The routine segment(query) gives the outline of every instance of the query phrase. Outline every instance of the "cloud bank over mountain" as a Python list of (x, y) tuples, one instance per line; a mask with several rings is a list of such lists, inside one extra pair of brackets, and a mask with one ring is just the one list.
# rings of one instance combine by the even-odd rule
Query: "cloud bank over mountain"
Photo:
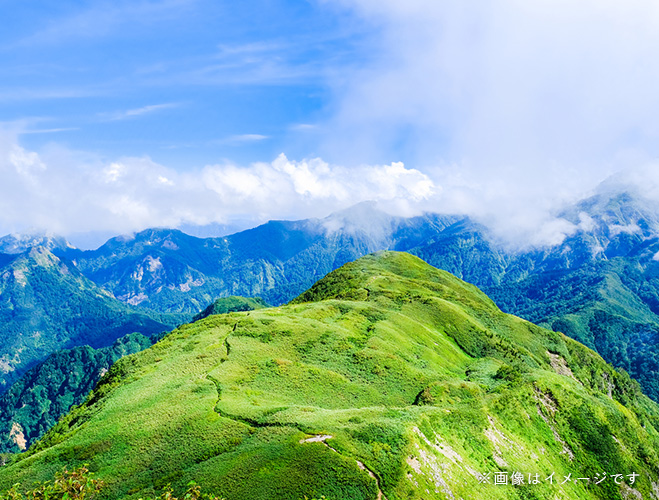
[(292, 161), (282, 154), (273, 161), (240, 166), (229, 163), (207, 166), (182, 172), (157, 163), (147, 158), (126, 157), (107, 161), (95, 156), (52, 146), (39, 153), (25, 149), (10, 134), (4, 134), (0, 142), (0, 227), (6, 232), (31, 228), (48, 230), (63, 234), (88, 231), (130, 232), (154, 226), (177, 226), (188, 224), (228, 223), (235, 219), (249, 218), (256, 224), (270, 219), (324, 216), (330, 212), (366, 200), (382, 201), (396, 211), (411, 212), (420, 210), (415, 205), (431, 199), (438, 188), (426, 174), (397, 162), (386, 165), (366, 165), (354, 168), (331, 166), (319, 159)]
[[(380, 208), (392, 214), (408, 216), (427, 211), (470, 215), (491, 228), (495, 236), (510, 244), (536, 245), (555, 244), (578, 229), (577, 225), (557, 217), (559, 209), (581, 198), (583, 184), (568, 184), (562, 191), (540, 193), (533, 188), (521, 193), (522, 181), (510, 184), (505, 177), (493, 179), (461, 166), (430, 169), (426, 173), (397, 162), (386, 165), (365, 165), (350, 167), (329, 164), (318, 158), (298, 161), (290, 160), (283, 154), (271, 162), (262, 162), (244, 166), (228, 163), (207, 166), (182, 172), (157, 163), (146, 157), (128, 157), (109, 160), (53, 145), (39, 152), (27, 150), (13, 137), (5, 133), (0, 140), (0, 232), (44, 230), (65, 235), (88, 232), (126, 233), (156, 226), (177, 227), (184, 225), (230, 224), (236, 220), (249, 221), (254, 225), (273, 219), (321, 217), (363, 201), (375, 200)], [(657, 198), (659, 194), (659, 167), (649, 164), (611, 176), (599, 189), (633, 191), (644, 197)]]
[(659, 46), (659, 7), (651, 0), (634, 0), (624, 4), (610, 0), (576, 2), (543, 0), (531, 2), (512, 0), (479, 2), (415, 0), (327, 0), (324, 5), (345, 9), (359, 16), (375, 33), (370, 40), (371, 59), (359, 69), (337, 79), (335, 87), (335, 110), (327, 126), (324, 154), (333, 161), (361, 161), (397, 157), (427, 173), (445, 189), (441, 207), (452, 206), (485, 220), (509, 240), (540, 243), (554, 241), (571, 228), (554, 216), (564, 205), (593, 192), (598, 184), (613, 175), (608, 184), (640, 189), (647, 196), (659, 197), (649, 186), (656, 186), (659, 151), (659, 102), (656, 98), (659, 69), (652, 61)]

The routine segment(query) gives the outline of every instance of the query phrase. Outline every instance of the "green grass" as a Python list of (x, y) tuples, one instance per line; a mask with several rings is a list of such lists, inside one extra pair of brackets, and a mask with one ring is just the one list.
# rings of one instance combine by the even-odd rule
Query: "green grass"
[[(179, 328), (151, 348), (118, 361), (85, 404), (64, 418), (41, 442), (0, 471), (0, 490), (16, 482), (43, 481), (65, 466), (73, 467), (83, 461), (107, 484), (101, 494), (108, 498), (137, 498), (157, 495), (167, 483), (180, 495), (192, 479), (209, 493), (230, 499), (300, 499), (304, 498), (375, 499), (380, 487), (388, 499), (465, 498), (623, 498), (622, 488), (609, 482), (598, 486), (575, 483), (526, 485), (522, 487), (479, 485), (477, 475), (498, 471), (581, 476), (603, 472), (642, 475), (633, 486), (648, 499), (657, 473), (659, 410), (626, 375), (617, 373), (592, 351), (566, 337), (500, 312), (480, 290), (407, 254), (386, 252), (368, 256), (338, 269), (287, 306), (213, 316)], [(323, 443), (303, 441), (313, 435), (332, 435)]]

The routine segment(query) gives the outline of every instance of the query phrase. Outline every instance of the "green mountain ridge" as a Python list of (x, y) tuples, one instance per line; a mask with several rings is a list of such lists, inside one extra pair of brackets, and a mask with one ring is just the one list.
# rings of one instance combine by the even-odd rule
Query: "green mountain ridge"
[[(33, 255), (51, 249), (78, 280), (62, 280), (58, 266), (40, 267), (50, 278), (36, 278), (35, 285), (41, 293), (32, 293), (26, 302), (24, 286), (17, 287), (23, 314), (5, 314), (0, 333), (0, 346), (8, 345), (5, 355), (0, 354), (0, 374), (6, 384), (0, 393), (11, 390), (12, 380), (22, 389), (26, 386), (17, 380), (21, 373), (56, 349), (97, 342), (83, 334), (63, 344), (57, 339), (87, 323), (97, 325), (96, 332), (110, 330), (108, 343), (132, 329), (112, 330), (111, 324), (119, 310), (125, 310), (124, 318), (137, 314), (168, 325), (161, 330), (182, 322), (220, 296), (233, 293), (264, 294), (277, 303), (290, 299), (337, 266), (370, 251), (385, 248), (405, 249), (429, 262), (483, 288), (503, 310), (563, 333), (589, 346), (640, 381), (647, 395), (659, 401), (659, 261), (654, 259), (659, 253), (659, 216), (651, 203), (627, 194), (612, 193), (587, 199), (562, 215), (580, 228), (558, 246), (512, 253), (489, 238), (484, 227), (466, 218), (431, 215), (408, 219), (392, 217), (365, 203), (323, 219), (300, 221), (277, 221), (223, 238), (194, 238), (178, 231), (153, 229), (128, 237), (116, 237), (96, 251), (86, 252), (72, 248), (64, 239), (53, 236), (11, 236), (0, 239), (0, 250), (17, 252), (28, 250), (18, 255), (0, 254), (0, 276), (16, 262), (24, 260), (34, 246)], [(17, 331), (41, 335), (39, 352), (34, 351), (34, 337), (15, 337)], [(78, 401), (81, 396), (69, 385), (62, 399)], [(16, 286), (0, 292), (10, 306)], [(124, 301), (138, 306), (122, 305), (101, 287), (108, 287)], [(107, 298), (104, 305), (94, 304), (89, 293)], [(50, 309), (56, 310), (57, 324), (49, 324)], [(0, 421), (0, 428), (11, 429), (13, 421)], [(162, 311), (187, 311), (162, 315)], [(52, 299), (65, 298), (63, 305)], [(143, 323), (133, 329), (143, 331)], [(86, 278), (77, 269), (84, 269)]]
[[(326, 497), (330, 499), (557, 498), (595, 499), (656, 498), (659, 436), (659, 409), (626, 374), (617, 372), (592, 351), (565, 336), (505, 314), (480, 290), (407, 254), (384, 252), (362, 258), (329, 274), (287, 306), (211, 316), (177, 329), (149, 349), (118, 360), (83, 405), (69, 414), (38, 443), (0, 470), (0, 488), (50, 478), (55, 470), (86, 462), (106, 484), (104, 498), (136, 498), (152, 495), (169, 482), (179, 492), (193, 479), (205, 490), (232, 499), (293, 499)], [(508, 485), (493, 485), (495, 474), (507, 476)], [(511, 486), (513, 474), (522, 473), (523, 485)], [(527, 483), (537, 473), (538, 484)]]

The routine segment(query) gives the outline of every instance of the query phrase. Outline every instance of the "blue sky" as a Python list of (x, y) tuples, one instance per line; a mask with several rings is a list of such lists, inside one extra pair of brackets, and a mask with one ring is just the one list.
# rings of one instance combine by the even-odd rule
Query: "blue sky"
[(112, 157), (127, 155), (149, 155), (152, 159), (180, 168), (203, 165), (224, 158), (244, 162), (271, 159), (286, 149), (303, 157), (315, 153), (306, 139), (314, 123), (328, 114), (328, 85), (332, 75), (360, 62), (360, 46), (369, 35), (363, 23), (353, 19), (336, 9), (304, 1), (269, 1), (229, 2), (202, 0), (173, 0), (169, 1), (3, 2), (0, 101), (3, 122), (17, 121), (23, 128), (22, 143), (35, 149), (50, 141)]
[(489, 225), (500, 236), (534, 245), (555, 242), (577, 229), (557, 216), (563, 206), (595, 191), (604, 178), (641, 179), (632, 187), (659, 198), (659, 64), (659, 8), (654, 0), (584, 0), (577, 3), (566, 0), (487, 0), (478, 4), (455, 0), (253, 0), (21, 1), (0, 0), (0, 232), (39, 230), (58, 232), (81, 242), (83, 234), (111, 235), (156, 226), (225, 228), (247, 227), (275, 218), (321, 217), (361, 201), (373, 200), (392, 213), (411, 215), (425, 210), (466, 213)]

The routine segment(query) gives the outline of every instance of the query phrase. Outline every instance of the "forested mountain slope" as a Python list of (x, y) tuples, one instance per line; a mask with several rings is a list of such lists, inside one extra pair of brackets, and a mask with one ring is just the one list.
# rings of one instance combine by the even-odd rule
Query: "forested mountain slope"
[(133, 333), (119, 339), (110, 346), (95, 349), (86, 345), (55, 352), (44, 361), (32, 368), (13, 384), (0, 398), (0, 452), (20, 452), (30, 446), (56, 423), (60, 417), (67, 414), (72, 406), (82, 403), (104, 373), (106, 373), (113, 363), (125, 355), (141, 351), (154, 343), (157, 336), (147, 337), (138, 333)]
[(624, 193), (597, 196), (581, 203), (567, 217), (581, 224), (581, 228), (559, 246), (518, 256), (517, 260), (526, 260), (532, 264), (526, 277), (519, 279), (511, 276), (494, 286), (485, 285), (484, 289), (502, 309), (566, 334), (595, 349), (608, 361), (628, 371), (641, 382), (646, 392), (659, 401), (659, 212), (651, 202), (640, 200)]
[(0, 256), (0, 394), (4, 391), (26, 371), (56, 350), (81, 345), (99, 347), (111, 345), (115, 340), (129, 333), (140, 332), (147, 335), (168, 330), (177, 323), (176, 318), (134, 309), (120, 302), (109, 293), (83, 276), (75, 266), (57, 257), (45, 248), (36, 247), (20, 254)]

